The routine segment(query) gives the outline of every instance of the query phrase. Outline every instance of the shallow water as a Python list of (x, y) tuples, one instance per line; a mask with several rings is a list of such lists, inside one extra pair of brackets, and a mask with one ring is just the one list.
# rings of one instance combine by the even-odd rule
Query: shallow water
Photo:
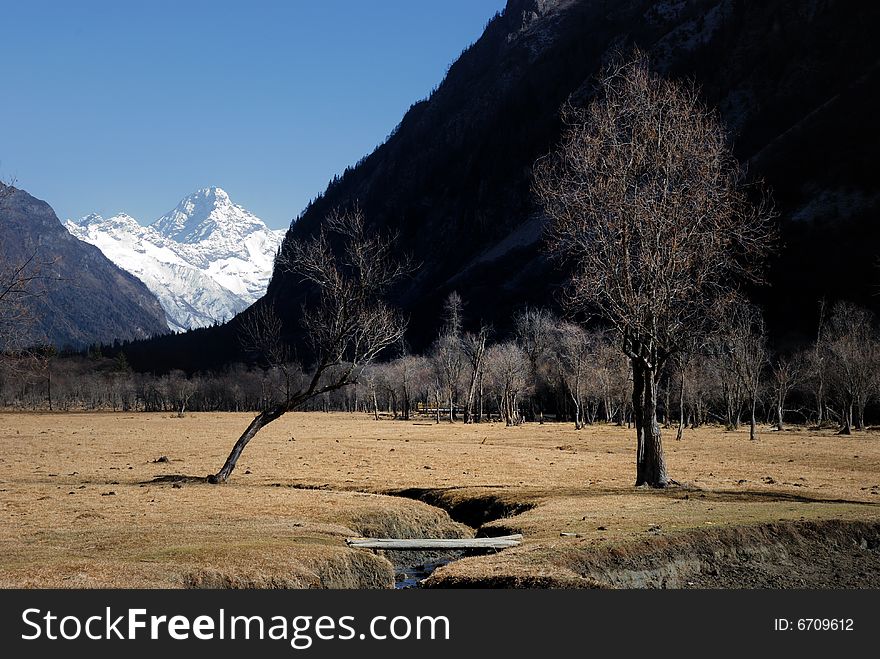
[(437, 562), (433, 562), (411, 566), (399, 566), (395, 572), (395, 589), (420, 588), (420, 581), (428, 577), (436, 569), (452, 561), (448, 559)]
[(424, 552), (416, 560), (422, 562), (410, 562), (400, 559), (405, 552), (397, 552), (394, 558), (399, 559), (394, 561), (395, 567), (395, 589), (420, 588), (420, 582), (429, 576), (438, 568), (460, 558), (464, 555), (464, 551), (443, 551), (441, 552)]

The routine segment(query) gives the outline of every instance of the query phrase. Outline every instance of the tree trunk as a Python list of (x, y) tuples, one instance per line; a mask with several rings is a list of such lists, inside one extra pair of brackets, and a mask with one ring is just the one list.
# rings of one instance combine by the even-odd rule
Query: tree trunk
[(680, 379), (679, 402), (679, 421), (676, 436), (676, 440), (679, 441), (682, 439), (685, 425), (685, 399), (684, 395), (685, 385), (685, 380), (684, 369), (682, 366)]
[(750, 440), (757, 440), (756, 423), (756, 418), (755, 414), (756, 408), (756, 397), (753, 393), (751, 400), (750, 429)]
[(632, 359), (633, 383), (633, 392), (632, 396), (633, 410), (632, 416), (636, 431), (637, 439), (637, 485), (641, 484), (642, 467), (644, 460), (644, 436), (642, 416), (645, 393), (645, 376), (644, 369), (639, 360)]
[(642, 430), (642, 450), (641, 459), (637, 467), (637, 477), (636, 486), (645, 485), (652, 487), (662, 488), (668, 486), (668, 478), (662, 444), (660, 427), (657, 418), (657, 378), (656, 367), (652, 368), (641, 366), (643, 386), (640, 415)]
[(865, 404), (864, 397), (860, 395), (857, 400), (856, 408), (856, 412), (855, 425), (856, 429), (862, 431), (866, 429), (864, 412), (865, 410)]
[(664, 412), (664, 427), (667, 429), (671, 428), (671, 375), (666, 377), (666, 385), (664, 395), (664, 401), (665, 405)]
[(852, 414), (853, 404), (851, 400), (843, 406), (841, 417), (842, 427), (838, 434), (843, 435), (852, 435)]
[(726, 428), (729, 432), (738, 429), (738, 424), (739, 414), (735, 409), (734, 395), (728, 392), (727, 397), (727, 409)]
[(264, 427), (284, 414), (287, 410), (287, 405), (278, 405), (257, 415), (235, 444), (225, 463), (219, 472), (207, 477), (208, 482), (214, 484), (223, 484), (227, 482), (242, 452), (251, 439)]
[(473, 369), (464, 410), (464, 423), (469, 424), (473, 422), (473, 407), (478, 383), (481, 357), (477, 357)]
[(405, 388), (403, 391), (402, 412), (402, 416), (403, 420), (408, 421), (410, 420), (410, 407), (411, 405), (409, 392)]
[(472, 415), (471, 411), (472, 399), (472, 391), (469, 390), (468, 397), (466, 398), (464, 411), (463, 412), (463, 423), (467, 425), (472, 423)]

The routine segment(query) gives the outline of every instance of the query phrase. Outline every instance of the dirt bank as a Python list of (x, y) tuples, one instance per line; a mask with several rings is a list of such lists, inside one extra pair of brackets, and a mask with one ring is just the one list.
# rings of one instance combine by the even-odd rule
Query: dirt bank
[(832, 520), (784, 522), (746, 526), (694, 530), (672, 535), (659, 535), (603, 548), (591, 540), (549, 542), (510, 550), (495, 556), (464, 559), (439, 569), (424, 583), (425, 587), (440, 588), (461, 587), (566, 588), (880, 588), (880, 523)]

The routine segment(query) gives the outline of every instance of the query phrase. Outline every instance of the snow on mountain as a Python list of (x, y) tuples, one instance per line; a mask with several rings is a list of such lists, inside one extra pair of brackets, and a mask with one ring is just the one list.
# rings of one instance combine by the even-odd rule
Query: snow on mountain
[(97, 247), (115, 264), (138, 277), (156, 295), (165, 311), (172, 330), (184, 330), (225, 321), (254, 302), (264, 293), (272, 271), (273, 259), (285, 232), (271, 230), (256, 216), (232, 202), (223, 189), (212, 187), (200, 190), (184, 198), (177, 207), (147, 227), (124, 213), (108, 218), (93, 213), (76, 222), (68, 220), (65, 226), (76, 237)]

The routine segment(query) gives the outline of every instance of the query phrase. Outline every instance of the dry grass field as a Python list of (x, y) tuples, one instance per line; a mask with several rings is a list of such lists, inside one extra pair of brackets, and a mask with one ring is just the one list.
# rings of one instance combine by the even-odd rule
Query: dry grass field
[[(810, 532), (846, 545), (845, 575), (823, 575), (819, 585), (874, 583), (877, 550), (874, 537), (880, 517), (880, 433), (867, 432), (843, 439), (830, 432), (763, 430), (758, 441), (749, 442), (747, 433), (708, 428), (687, 432), (679, 443), (667, 432), (666, 447), (670, 475), (680, 484), (665, 491), (634, 489), (634, 437), (632, 431), (602, 425), (577, 431), (568, 425), (434, 424), (428, 421), (375, 421), (366, 415), (290, 413), (260, 433), (245, 452), (229, 484), (220, 487), (192, 481), (174, 482), (173, 475), (202, 477), (217, 470), (250, 415), (193, 413), (183, 419), (159, 414), (14, 414), (0, 415), (0, 587), (389, 587), (394, 579), (391, 564), (379, 555), (346, 547), (345, 537), (457, 537), (472, 534), (524, 533), (523, 546), (492, 555), (467, 558), (438, 569), (429, 585), (701, 585), (700, 577), (718, 561), (747, 555), (769, 562), (794, 561), (793, 545), (804, 547)], [(731, 566), (727, 580), (741, 578)]]

